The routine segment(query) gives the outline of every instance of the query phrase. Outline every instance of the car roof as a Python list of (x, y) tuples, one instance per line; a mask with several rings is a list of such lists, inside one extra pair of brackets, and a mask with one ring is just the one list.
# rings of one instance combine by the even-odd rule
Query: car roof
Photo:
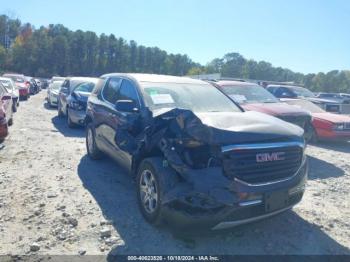
[(222, 81), (213, 82), (216, 84), (220, 86), (259, 86), (258, 84), (250, 82), (239, 81), (231, 80), (220, 80)]
[(8, 77), (0, 77), (0, 80), (4, 80), (12, 82), (12, 79)]
[(92, 77), (66, 77), (65, 80), (74, 81), (80, 81), (82, 82), (86, 81), (90, 81), (94, 82), (98, 81), (98, 78)]
[(267, 88), (270, 87), (279, 87), (294, 88), (301, 88), (306, 89), (305, 87), (293, 85), (285, 85), (271, 84), (272, 85), (268, 85)]
[(107, 77), (114, 77), (112, 76), (119, 77), (127, 77), (133, 79), (138, 82), (145, 82), (164, 83), (172, 83), (193, 84), (205, 84), (207, 83), (201, 80), (195, 79), (194, 79), (187, 77), (176, 76), (166, 75), (151, 74), (131, 73), (111, 73), (109, 74), (105, 74), (101, 76), (102, 78)]

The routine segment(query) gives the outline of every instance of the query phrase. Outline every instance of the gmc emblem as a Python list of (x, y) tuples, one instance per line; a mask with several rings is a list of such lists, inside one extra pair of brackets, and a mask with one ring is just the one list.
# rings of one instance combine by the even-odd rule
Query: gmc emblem
[(285, 152), (274, 152), (272, 153), (265, 153), (257, 154), (256, 157), (256, 162), (265, 162), (278, 161), (285, 160)]

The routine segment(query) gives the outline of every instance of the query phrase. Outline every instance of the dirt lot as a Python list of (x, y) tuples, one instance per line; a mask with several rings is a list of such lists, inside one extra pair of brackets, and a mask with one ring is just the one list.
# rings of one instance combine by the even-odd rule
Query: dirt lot
[(44, 100), (46, 90), (21, 104), (15, 118), (11, 133), (0, 152), (0, 255), (9, 254), (26, 254), (32, 252), (44, 254), (201, 254), (350, 254), (350, 144), (323, 144), (318, 147), (310, 146), (308, 152), (310, 163), (310, 174), (306, 194), (302, 202), (291, 211), (270, 219), (222, 232), (205, 232), (200, 235), (178, 236), (166, 228), (156, 229), (143, 220), (137, 206), (133, 181), (114, 163), (109, 159), (93, 162), (86, 155), (84, 129), (68, 129), (64, 119), (58, 119), (56, 109), (48, 108)]

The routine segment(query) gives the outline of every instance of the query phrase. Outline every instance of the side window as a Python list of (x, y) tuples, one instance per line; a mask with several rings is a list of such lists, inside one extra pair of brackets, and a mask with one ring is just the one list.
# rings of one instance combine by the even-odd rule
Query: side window
[(67, 87), (68, 89), (70, 81), (69, 80), (65, 80), (62, 85), (62, 87)]
[(133, 85), (131, 81), (127, 80), (123, 80), (119, 92), (118, 100), (130, 100), (134, 102), (134, 106), (138, 108), (139, 108), (139, 104), (138, 95), (134, 85)]
[(115, 104), (118, 98), (118, 92), (120, 87), (121, 79), (119, 78), (110, 78), (107, 83), (103, 90), (102, 94), (104, 99), (109, 102), (113, 104)]

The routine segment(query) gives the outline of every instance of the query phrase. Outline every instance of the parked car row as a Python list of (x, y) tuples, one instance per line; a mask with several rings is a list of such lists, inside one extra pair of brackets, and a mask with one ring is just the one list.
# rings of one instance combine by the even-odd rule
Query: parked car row
[(9, 132), (9, 128), (7, 128), (13, 124), (13, 113), (17, 112), (17, 109), (20, 104), (20, 100), (28, 100), (29, 96), (40, 92), (42, 86), (45, 86), (45, 79), (35, 79), (31, 77), (20, 74), (10, 73), (5, 73), (0, 79), (0, 144), (4, 141)]
[(127, 74), (115, 73), (103, 75), (99, 78), (79, 77), (53, 78), (47, 90), (47, 100), (50, 106), (57, 106), (58, 117), (66, 117), (68, 127), (85, 126), (87, 154), (94, 160), (107, 156), (115, 160), (136, 179), (138, 201), (141, 213), (148, 222), (158, 225), (163, 222), (182, 227), (209, 227), (213, 229), (221, 229), (265, 218), (290, 209), (302, 199), (308, 171), (308, 167), (305, 153), (306, 141), (316, 142), (322, 139), (335, 139), (350, 140), (350, 117), (326, 112), (305, 97), (279, 98), (271, 94), (274, 85), (266, 89), (256, 84), (242, 81), (220, 80), (204, 81), (181, 77), (145, 74)]
[[(305, 150), (304, 128), (312, 123), (310, 114), (300, 108), (281, 103), (263, 88), (277, 108), (285, 108), (285, 115), (289, 114), (297, 118), (288, 122), (283, 120), (284, 114), (274, 114), (281, 119), (249, 109), (245, 112), (245, 105), (236, 101), (234, 96), (226, 94), (224, 88), (227, 83), (218, 82), (213, 83), (181, 77), (144, 74), (105, 74), (99, 78), (69, 77), (62, 79), (52, 79), (47, 91), (47, 101), (52, 106), (56, 105), (59, 117), (66, 117), (68, 126), (84, 125), (86, 129), (86, 143), (87, 153), (93, 160), (108, 155), (129, 171), (136, 180), (137, 194), (140, 210), (146, 220), (155, 225), (165, 222), (181, 227), (194, 226), (221, 229), (265, 218), (282, 212), (291, 208), (301, 200), (308, 171)], [(254, 95), (256, 86), (250, 85), (251, 91)]]

